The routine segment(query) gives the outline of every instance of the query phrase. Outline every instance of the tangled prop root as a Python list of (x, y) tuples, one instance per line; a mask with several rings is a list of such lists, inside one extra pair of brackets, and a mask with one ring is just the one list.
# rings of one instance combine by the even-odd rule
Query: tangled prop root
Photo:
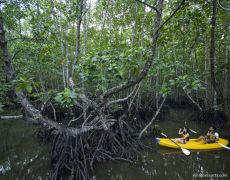
[(140, 142), (135, 138), (131, 136), (131, 128), (126, 124), (122, 121), (121, 121), (108, 131), (98, 130), (93, 130), (90, 132), (73, 137), (69, 135), (64, 132), (58, 133), (54, 139), (53, 147), (52, 152), (52, 169), (50, 173), (50, 179), (55, 180), (60, 178), (66, 176), (72, 179), (86, 180), (90, 178), (90, 173), (96, 163), (101, 161), (110, 160), (122, 160), (126, 161), (131, 162), (139, 157), (139, 152), (137, 149), (142, 146)]

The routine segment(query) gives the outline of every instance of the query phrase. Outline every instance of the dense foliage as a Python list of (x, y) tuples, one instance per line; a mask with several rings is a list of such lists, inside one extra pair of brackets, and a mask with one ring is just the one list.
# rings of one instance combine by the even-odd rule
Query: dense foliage
[[(104, 0), (96, 1), (84, 1), (82, 23), (80, 56), (76, 64), (74, 64), (76, 39), (76, 23), (78, 18), (79, 6), (80, 1), (60, 1), (52, 0), (48, 1), (38, 0), (11, 0), (3, 5), (3, 15), (7, 32), (7, 36), (10, 46), (10, 50), (13, 55), (13, 62), (17, 71), (17, 91), (23, 90), (32, 96), (39, 98), (41, 93), (48, 95), (51, 90), (57, 93), (51, 93), (61, 105), (68, 106), (61, 97), (67, 95), (68, 80), (72, 70), (76, 69), (73, 75), (76, 93), (85, 92), (95, 94), (102, 92), (109, 88), (134, 77), (138, 75), (144, 63), (150, 57), (151, 31), (154, 14), (150, 8), (136, 1), (125, 0), (108, 1)], [(187, 1), (184, 7), (163, 27), (158, 44), (157, 59), (139, 91), (155, 94), (172, 94), (178, 101), (183, 94), (182, 88), (198, 99), (204, 108), (211, 108), (218, 105), (211, 83), (209, 72), (210, 24), (212, 1)], [(229, 41), (229, 23), (230, 15), (228, 9), (229, 1), (222, 1), (218, 8), (216, 39), (216, 72), (218, 83), (226, 97), (229, 97)], [(7, 105), (9, 101), (3, 100), (8, 98), (9, 86), (5, 82), (1, 70), (1, 97), (0, 102)], [(165, 4), (164, 13), (164, 19), (168, 18), (177, 5), (178, 1), (170, 1)], [(147, 3), (154, 5), (155, 1), (147, 1)], [(41, 103), (48, 98), (40, 98)]]

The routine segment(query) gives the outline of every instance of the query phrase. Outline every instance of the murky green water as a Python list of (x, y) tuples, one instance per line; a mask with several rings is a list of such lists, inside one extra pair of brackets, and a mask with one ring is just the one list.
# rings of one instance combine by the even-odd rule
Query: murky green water
[[(101, 180), (107, 179), (116, 180), (149, 180), (156, 179), (169, 180), (180, 179), (185, 180), (201, 178), (202, 176), (208, 179), (230, 179), (230, 150), (206, 151), (195, 152), (191, 152), (191, 156), (185, 156), (182, 151), (173, 149), (165, 148), (160, 147), (154, 143), (152, 139), (146, 139), (152, 146), (157, 148), (156, 152), (146, 150), (142, 152), (143, 158), (141, 161), (131, 165), (127, 163), (116, 161), (118, 162), (108, 162), (101, 164), (96, 168), (95, 173), (94, 179)], [(157, 123), (164, 132), (166, 134), (171, 137), (177, 137), (178, 128), (186, 123), (188, 127), (199, 132), (205, 132), (209, 126), (205, 125), (200, 125), (190, 120), (193, 114), (190, 109), (170, 109), (170, 113), (165, 116), (165, 120)], [(198, 136), (198, 134), (192, 134), (193, 138)]]
[(47, 179), (48, 170), (50, 165), (49, 162), (49, 146), (45, 146), (40, 144), (36, 138), (35, 132), (37, 127), (34, 126), (27, 123), (22, 120), (10, 120), (6, 121), (1, 120), (0, 123), (0, 179), (13, 180), (20, 179), (33, 179), (38, 180), (43, 179)]
[[(92, 179), (97, 180), (140, 180), (161, 179), (165, 180), (170, 179), (196, 179), (200, 176), (208, 177), (208, 179), (230, 179), (230, 150), (208, 151), (192, 152), (190, 156), (186, 156), (179, 150), (177, 150), (162, 148), (154, 144), (153, 139), (145, 139), (152, 147), (156, 147), (157, 151), (146, 150), (142, 151), (143, 159), (133, 164), (120, 161), (113, 161), (101, 163), (94, 170)], [(50, 146), (40, 145), (35, 136), (36, 127), (30, 125), (21, 120), (11, 120), (9, 121), (0, 121), (0, 179), (47, 179), (47, 176), (50, 165), (49, 158)], [(209, 126), (205, 125), (200, 125), (189, 120), (194, 116), (190, 109), (175, 109), (171, 108), (169, 114), (165, 114), (165, 119), (160, 122), (156, 122), (160, 127), (164, 133), (171, 137), (177, 136), (178, 128), (186, 123), (188, 127), (199, 132), (205, 132)], [(194, 134), (194, 137), (199, 136)]]

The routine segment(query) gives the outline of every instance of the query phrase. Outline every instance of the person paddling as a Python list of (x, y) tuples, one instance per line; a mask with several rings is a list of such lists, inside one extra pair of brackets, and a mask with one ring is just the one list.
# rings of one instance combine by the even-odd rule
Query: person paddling
[(190, 137), (190, 135), (188, 130), (185, 126), (184, 128), (180, 128), (178, 134), (182, 135), (182, 138), (177, 138), (173, 140), (176, 144), (177, 143), (185, 144), (189, 141)]
[(211, 126), (208, 131), (206, 135), (207, 136), (201, 136), (194, 141), (197, 142), (198, 142), (202, 140), (204, 141), (204, 144), (209, 143), (214, 143), (219, 139), (219, 135), (216, 131), (215, 133), (216, 129), (214, 126)]

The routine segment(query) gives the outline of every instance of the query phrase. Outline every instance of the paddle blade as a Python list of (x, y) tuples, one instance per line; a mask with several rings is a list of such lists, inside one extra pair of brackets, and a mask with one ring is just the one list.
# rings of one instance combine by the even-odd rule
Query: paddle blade
[(185, 155), (189, 156), (190, 155), (190, 151), (186, 149), (182, 148), (181, 149)]
[(189, 129), (191, 132), (197, 134), (197, 132), (191, 129)]
[(229, 150), (230, 150), (230, 147), (224, 145), (220, 143), (218, 143), (219, 145)]
[(162, 136), (167, 137), (164, 133), (161, 133)]

